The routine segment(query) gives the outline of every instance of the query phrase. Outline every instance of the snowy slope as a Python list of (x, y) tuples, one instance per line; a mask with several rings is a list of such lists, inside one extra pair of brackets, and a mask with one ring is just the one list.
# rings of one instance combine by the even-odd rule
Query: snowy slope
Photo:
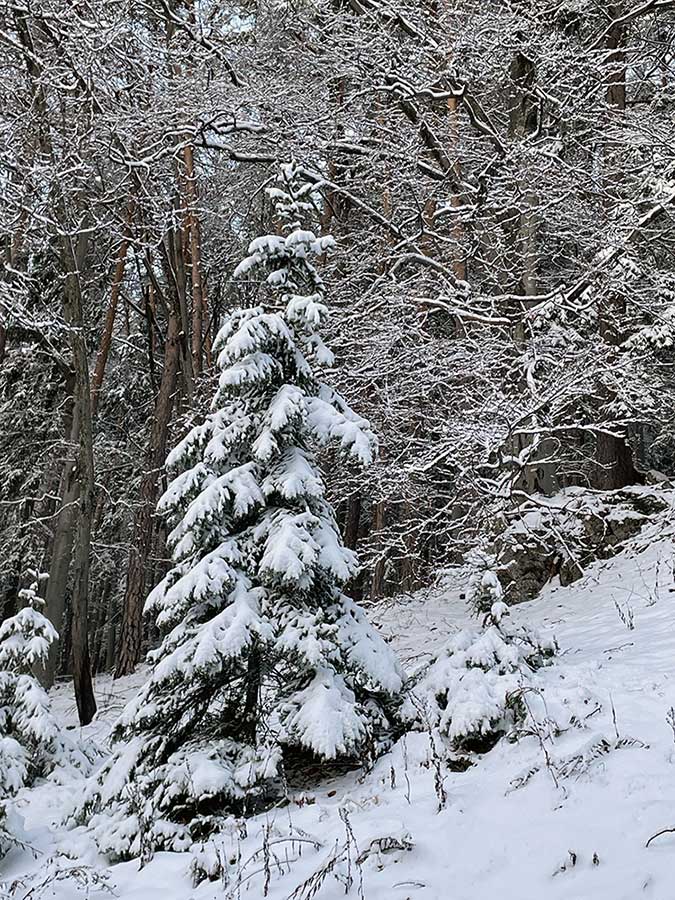
[[(432, 751), (428, 734), (409, 734), (363, 778), (357, 772), (328, 778), (317, 788), (295, 791), (293, 803), (243, 823), (231, 821), (220, 836), (194, 854), (204, 868), (223, 862), (221, 878), (194, 886), (189, 873), (192, 854), (159, 854), (141, 871), (137, 862), (105, 867), (85, 833), (53, 829), (51, 823), (78, 786), (42, 785), (20, 800), (29, 842), (39, 855), (15, 851), (4, 861), (6, 891), (12, 879), (24, 876), (25, 886), (11, 895), (22, 899), (33, 885), (50, 881), (59, 867), (77, 867), (83, 896), (104, 897), (106, 884), (120, 900), (218, 900), (270, 897), (274, 900), (351, 897), (369, 900), (493, 900), (633, 900), (640, 897), (667, 900), (675, 899), (675, 833), (665, 833), (645, 846), (650, 836), (675, 824), (675, 719), (669, 724), (669, 710), (675, 707), (675, 605), (673, 515), (665, 513), (641, 531), (616, 558), (590, 566), (583, 579), (565, 588), (551, 584), (537, 600), (514, 609), (513, 617), (555, 630), (562, 654), (538, 676), (532, 702), (539, 731), (512, 743), (503, 741), (465, 772), (450, 772)], [(467, 620), (459, 581), (445, 591), (402, 598), (378, 610), (381, 626), (410, 666), (426, 657)], [(107, 711), (93, 728), (99, 740), (133, 684), (102, 680), (97, 685)], [(78, 897), (75, 879), (69, 876), (42, 895), (64, 900)], [(581, 724), (557, 736), (545, 718), (543, 696), (549, 716), (563, 724), (573, 712)], [(61, 851), (73, 858), (60, 857), (49, 872), (47, 860)]]

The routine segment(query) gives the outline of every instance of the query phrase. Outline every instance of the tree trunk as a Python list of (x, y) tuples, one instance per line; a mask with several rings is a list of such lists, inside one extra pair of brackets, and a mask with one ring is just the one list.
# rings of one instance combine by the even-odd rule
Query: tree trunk
[(115, 655), (116, 645), (116, 624), (117, 604), (114, 603), (107, 620), (105, 636), (105, 669), (110, 672), (114, 670), (116, 657)]
[(408, 525), (414, 517), (414, 511), (410, 502), (406, 501), (403, 505), (401, 517), (403, 530), (403, 538), (404, 552), (400, 562), (400, 586), (402, 591), (411, 592), (416, 588), (416, 547), (419, 536), (419, 529)]
[[(593, 485), (601, 490), (612, 490), (643, 481), (642, 477), (635, 467), (632, 452), (624, 438), (605, 434), (597, 435)], [(606, 62), (613, 69), (607, 78), (607, 100), (609, 105), (624, 112), (626, 105), (626, 76), (625, 29), (623, 25), (613, 25), (608, 33), (606, 46), (609, 51)], [(626, 297), (619, 292), (614, 292), (599, 305), (599, 333), (608, 344), (620, 345), (625, 337), (623, 333), (627, 310)], [(612, 20), (620, 18), (621, 10), (617, 4), (609, 4), (608, 14)], [(621, 194), (619, 185), (615, 183), (609, 186), (609, 195), (619, 199)]]
[[(613, 24), (607, 36), (607, 48), (610, 52), (606, 59), (607, 64), (611, 66), (612, 70), (607, 79), (607, 100), (610, 105), (624, 111), (626, 107), (626, 55), (624, 45), (624, 26), (620, 24)], [(611, 20), (618, 20), (621, 16), (621, 10), (617, 4), (610, 4), (608, 8), (607, 13)]]
[(624, 438), (605, 434), (597, 434), (593, 487), (602, 490), (613, 490), (634, 484), (643, 483), (644, 479), (636, 469), (634, 464), (632, 452)]
[[(46, 585), (45, 603), (47, 616), (60, 636), (63, 630), (68, 581), (75, 528), (75, 513), (79, 495), (79, 486), (76, 470), (76, 462), (69, 457), (64, 464), (60, 481), (59, 491), (60, 505), (56, 518), (50, 554), (49, 575)], [(47, 689), (53, 685), (58, 667), (60, 651), (60, 641), (55, 641), (50, 646), (47, 661), (44, 669), (40, 674), (40, 679)], [(73, 444), (79, 441), (79, 419), (74, 413), (71, 427), (70, 440)]]
[(200, 226), (196, 208), (198, 198), (193, 149), (189, 144), (184, 148), (185, 184), (187, 195), (187, 209), (186, 226), (189, 238), (190, 265), (192, 297), (192, 359), (194, 375), (199, 375), (203, 368), (203, 349), (206, 349), (206, 362), (210, 365), (210, 348), (208, 344), (206, 331), (207, 321), (207, 304), (206, 291), (202, 275)]
[(190, 329), (190, 319), (188, 315), (187, 300), (187, 285), (183, 247), (183, 232), (172, 230), (167, 236), (167, 241), (161, 245), (162, 253), (162, 263), (167, 283), (170, 288), (170, 293), (176, 298), (176, 304), (174, 310), (178, 318), (179, 350), (183, 386), (189, 403), (191, 403), (194, 393), (194, 374), (188, 336)]
[(92, 647), (92, 673), (95, 675), (104, 668), (104, 653), (103, 649), (105, 626), (109, 612), (109, 604), (112, 587), (111, 575), (107, 575), (103, 580), (102, 585), (97, 592), (97, 599), (95, 613)]
[[(515, 217), (514, 250), (514, 271), (521, 272), (516, 290), (526, 297), (535, 295), (537, 291), (538, 250), (537, 241), (537, 216), (538, 196), (531, 186), (523, 181), (521, 189), (524, 206), (519, 209)], [(516, 141), (522, 141), (535, 133), (538, 127), (538, 109), (533, 92), (536, 79), (535, 63), (518, 50), (512, 58), (510, 69), (511, 85), (511, 94), (509, 104), (509, 136)]]
[[(127, 235), (122, 241), (119, 247), (113, 275), (110, 300), (93, 375), (91, 391), (92, 415), (95, 417), (98, 408), (99, 394), (103, 382), (104, 374), (110, 350), (115, 319), (125, 268), (129, 244), (129, 239)], [(131, 226), (132, 207), (130, 206), (128, 215), (127, 228)]]
[[(378, 541), (380, 551), (374, 566), (371, 588), (371, 599), (374, 600), (384, 595), (385, 585), (385, 564), (384, 549), (381, 537)], [(385, 525), (385, 505), (384, 501), (380, 501), (374, 504), (372, 525), (374, 533), (381, 532)]]
[(122, 620), (115, 677), (127, 675), (133, 672), (141, 657), (143, 625), (142, 617), (146, 583), (146, 572), (152, 544), (153, 516), (156, 504), (159, 474), (165, 460), (168, 427), (173, 403), (178, 366), (180, 335), (175, 307), (170, 314), (167, 332), (163, 371), (155, 408), (149, 444), (146, 469), (142, 477), (140, 491), (140, 504), (135, 521), (133, 539), (129, 555), (127, 582), (123, 604)]
[(258, 709), (261, 681), (261, 656), (259, 648), (254, 645), (249, 652), (247, 671), (245, 705), (243, 713), (243, 725), (245, 738), (255, 744), (257, 728)]
[(359, 531), (361, 512), (361, 495), (357, 493), (350, 496), (347, 502), (347, 506), (344, 533), (344, 543), (347, 548), (354, 550), (357, 544)]
[(94, 477), (93, 436), (88, 354), (86, 345), (79, 274), (83, 269), (86, 256), (87, 236), (80, 233), (76, 253), (69, 236), (63, 235), (62, 248), (66, 274), (64, 298), (64, 313), (69, 326), (75, 376), (75, 417), (78, 421), (79, 447), (77, 468), (79, 499), (76, 521), (75, 549), (73, 564), (72, 629), (73, 678), (80, 725), (88, 725), (97, 710), (93, 691), (88, 641), (88, 599), (91, 544), (91, 530), (95, 490)]

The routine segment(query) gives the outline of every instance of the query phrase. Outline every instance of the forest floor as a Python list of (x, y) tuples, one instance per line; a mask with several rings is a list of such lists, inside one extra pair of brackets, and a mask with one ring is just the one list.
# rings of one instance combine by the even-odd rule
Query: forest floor
[[(113, 896), (125, 900), (289, 900), (334, 900), (345, 895), (363, 900), (633, 900), (675, 900), (675, 831), (657, 832), (675, 828), (675, 584), (673, 580), (675, 520), (671, 511), (654, 519), (612, 559), (589, 566), (582, 579), (565, 588), (553, 581), (536, 600), (513, 609), (513, 618), (555, 631), (561, 654), (535, 677), (537, 689), (547, 702), (552, 720), (562, 708), (578, 710), (579, 725), (554, 736), (549, 722), (514, 743), (502, 740), (465, 772), (450, 772), (425, 733), (408, 734), (368, 773), (328, 774), (320, 784), (291, 792), (291, 803), (242, 823), (231, 821), (204, 847), (185, 854), (158, 853), (143, 869), (135, 862), (106, 866), (84, 830), (68, 831), (54, 824), (78, 785), (43, 784), (21, 795), (19, 803), (29, 847), (9, 853), (0, 880), (0, 897), (69, 900)], [(468, 620), (461, 578), (449, 572), (444, 589), (399, 598), (377, 608), (376, 616), (409, 667), (414, 667)], [(114, 682), (100, 677), (96, 686), (102, 713), (88, 732), (101, 743), (137, 678)], [(194, 859), (207, 868), (222, 860), (225, 876), (193, 886), (190, 869)], [(57, 690), (56, 703), (63, 716), (74, 721), (75, 711), (65, 688)]]

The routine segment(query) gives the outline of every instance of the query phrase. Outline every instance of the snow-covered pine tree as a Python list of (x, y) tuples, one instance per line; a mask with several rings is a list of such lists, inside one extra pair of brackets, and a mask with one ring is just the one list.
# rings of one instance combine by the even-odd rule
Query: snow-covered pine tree
[[(62, 729), (52, 713), (48, 696), (33, 674), (36, 668), (44, 665), (52, 642), (58, 637), (50, 622), (41, 612), (42, 601), (37, 594), (38, 580), (34, 580), (29, 587), (19, 592), (19, 599), (23, 606), (17, 614), (0, 623), (0, 801), (5, 801), (37, 778), (52, 774), (58, 769), (68, 770), (79, 769), (85, 773), (92, 759)], [(9, 830), (5, 824), (9, 812), (3, 804), (0, 808), (0, 832)], [(0, 842), (6, 844), (9, 836), (5, 835), (5, 840)]]
[(384, 705), (400, 691), (402, 676), (395, 657), (355, 603), (341, 592), (358, 567), (354, 554), (343, 546), (313, 451), (332, 442), (364, 464), (370, 462), (376, 442), (367, 421), (355, 414), (340, 395), (320, 379), (319, 370), (333, 360), (318, 331), (326, 316), (325, 287), (312, 260), (333, 249), (332, 237), (317, 237), (301, 223), (313, 209), (311, 185), (302, 182), (293, 163), (282, 167), (280, 182), (268, 190), (282, 231), (253, 240), (234, 277), (247, 280), (261, 272), (265, 304), (232, 312), (217, 337), (219, 386), (207, 421), (194, 427), (166, 460), (173, 477), (158, 507), (169, 522), (174, 565), (146, 602), (164, 636), (159, 648), (150, 654), (151, 675), (115, 725), (116, 752), (90, 790), (79, 817), (89, 817), (100, 849), (114, 857), (133, 856), (159, 848), (181, 849), (215, 826), (220, 810), (241, 811), (252, 798), (268, 789), (278, 774), (283, 750), (301, 749), (324, 759), (365, 756), (386, 723)]
[(512, 623), (509, 608), (503, 601), (503, 589), (495, 570), (496, 559), (484, 550), (476, 549), (467, 558), (470, 573), (468, 583), (467, 600), (473, 614), (481, 620), (478, 626), (464, 628), (453, 635), (427, 667), (418, 673), (402, 711), (403, 718), (419, 727), (432, 728), (448, 739), (453, 750), (486, 750), (524, 719), (527, 711), (521, 699), (534, 671), (544, 665), (557, 650), (554, 637)]

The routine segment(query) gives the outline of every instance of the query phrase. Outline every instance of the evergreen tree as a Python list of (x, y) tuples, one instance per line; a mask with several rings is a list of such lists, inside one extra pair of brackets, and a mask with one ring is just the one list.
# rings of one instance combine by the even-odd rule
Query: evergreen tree
[(453, 634), (428, 665), (416, 675), (413, 686), (402, 709), (401, 716), (414, 726), (433, 729), (447, 739), (451, 749), (483, 752), (491, 747), (503, 736), (514, 731), (526, 718), (527, 708), (522, 699), (535, 671), (548, 663), (557, 649), (556, 639), (527, 626), (513, 624), (509, 609), (503, 599), (503, 589), (495, 570), (495, 557), (479, 548), (468, 555), (469, 576), (467, 598), (471, 611), (481, 621), (478, 626), (466, 627)]
[(10, 844), (11, 811), (7, 805), (7, 800), (40, 777), (48, 776), (58, 769), (87, 769), (91, 758), (64, 733), (52, 713), (49, 697), (32, 673), (45, 664), (51, 643), (58, 638), (56, 631), (40, 610), (43, 601), (37, 596), (38, 580), (19, 592), (19, 602), (24, 604), (17, 614), (0, 623), (0, 847)]
[(233, 311), (217, 336), (219, 386), (207, 421), (194, 427), (170, 455), (166, 466), (175, 474), (158, 506), (173, 528), (168, 540), (175, 563), (145, 604), (165, 636), (151, 656), (151, 677), (124, 711), (113, 733), (118, 749), (89, 792), (80, 815), (88, 815), (101, 849), (113, 856), (132, 856), (159, 848), (181, 849), (212, 827), (214, 811), (243, 809), (277, 777), (283, 751), (301, 750), (323, 759), (364, 756), (387, 724), (382, 706), (400, 690), (401, 674), (395, 658), (358, 606), (340, 589), (358, 570), (355, 555), (343, 546), (313, 450), (336, 441), (346, 453), (367, 465), (376, 444), (368, 422), (354, 413), (342, 397), (318, 378), (318, 371), (333, 360), (318, 331), (327, 314), (325, 287), (312, 260), (331, 251), (335, 242), (303, 228), (301, 222), (313, 208), (310, 185), (301, 182), (294, 164), (282, 168), (280, 184), (268, 190), (283, 232), (256, 238), (234, 275), (241, 280), (262, 271), (266, 305)]

